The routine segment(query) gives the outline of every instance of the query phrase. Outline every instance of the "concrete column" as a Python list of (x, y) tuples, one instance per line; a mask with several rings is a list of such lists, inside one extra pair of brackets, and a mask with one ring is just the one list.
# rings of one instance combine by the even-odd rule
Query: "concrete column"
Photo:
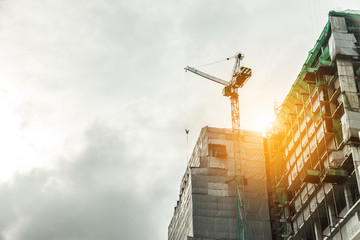
[(347, 105), (347, 101), (348, 101), (353, 111), (358, 111), (359, 107), (359, 102), (354, 74), (353, 69), (353, 65), (352, 60), (348, 59), (336, 59), (336, 62), (338, 71), (338, 75), (341, 92), (343, 93), (341, 98), (343, 102), (345, 109), (346, 109), (350, 110), (348, 106)]
[(322, 238), (322, 233), (319, 222), (317, 220), (313, 223), (314, 225), (314, 229), (316, 240), (321, 240)]
[(352, 146), (351, 149), (353, 160), (355, 171), (357, 184), (359, 192), (360, 192), (360, 160), (360, 148)]
[(286, 234), (293, 233), (291, 232), (295, 232), (298, 230), (295, 231), (294, 227), (293, 229), (293, 224), (291, 223), (286, 223), (287, 230)]
[(332, 32), (342, 32), (347, 33), (347, 31), (346, 22), (344, 17), (334, 16), (330, 16), (331, 28)]
[[(333, 226), (335, 226), (337, 222), (335, 208), (333, 203), (331, 202), (329, 203), (328, 201), (328, 210), (330, 221), (330, 226), (329, 225), (330, 230)], [(331, 225), (331, 227), (330, 229), (330, 227)]]
[(346, 204), (346, 209), (349, 210), (353, 204), (353, 199), (351, 195), (351, 191), (349, 185), (344, 185), (344, 193)]

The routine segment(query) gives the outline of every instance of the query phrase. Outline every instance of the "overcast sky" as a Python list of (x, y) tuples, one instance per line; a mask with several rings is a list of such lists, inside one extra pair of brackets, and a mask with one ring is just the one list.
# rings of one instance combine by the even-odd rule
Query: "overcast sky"
[[(231, 127), (229, 100), (221, 95), (222, 86), (182, 70), (186, 65), (197, 66), (229, 57), (240, 51), (246, 54), (242, 65), (253, 68), (253, 76), (240, 91), (241, 127), (261, 131), (273, 116), (274, 102), (283, 100), (325, 24), (329, 10), (360, 9), (359, 0), (250, 1), (240, 0), (188, 0), (180, 1), (158, 0), (61, 0), (1, 0), (0, 6), (0, 240), (52, 240), (133, 239), (166, 240), (168, 226), (178, 197), (180, 180), (185, 170), (187, 151), (191, 152), (201, 128), (207, 125), (218, 127)], [(228, 80), (234, 63), (228, 61), (200, 69), (206, 72)], [(190, 129), (188, 145), (184, 128)]]

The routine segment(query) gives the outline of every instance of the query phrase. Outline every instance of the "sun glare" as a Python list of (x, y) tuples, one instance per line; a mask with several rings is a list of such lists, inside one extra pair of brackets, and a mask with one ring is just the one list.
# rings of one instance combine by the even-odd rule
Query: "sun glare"
[(265, 133), (266, 128), (270, 126), (271, 122), (272, 122), (276, 119), (275, 118), (273, 113), (257, 113), (256, 120), (254, 120), (254, 127), (252, 127), (256, 130), (261, 131), (264, 133)]

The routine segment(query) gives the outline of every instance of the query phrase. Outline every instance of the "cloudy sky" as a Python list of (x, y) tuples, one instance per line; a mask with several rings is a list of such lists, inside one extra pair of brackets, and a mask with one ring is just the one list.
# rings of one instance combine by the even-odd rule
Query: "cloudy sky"
[[(186, 0), (182, 1), (150, 0), (70, 0), (0, 0), (0, 7), (0, 199), (0, 240), (47, 240), (138, 239), (167, 240), (167, 228), (178, 196), (180, 180), (186, 165), (187, 151), (191, 151), (202, 126), (231, 127), (229, 100), (221, 95), (221, 86), (182, 70), (186, 65), (197, 66), (229, 57), (240, 51), (245, 54), (244, 65), (253, 68), (253, 76), (240, 92), (241, 123), (243, 128), (262, 131), (273, 115), (274, 102), (282, 101), (325, 24), (329, 10), (360, 9), (359, 0), (252, 1), (238, 0)], [(233, 66), (232, 60), (201, 68), (206, 72), (228, 80)], [(184, 128), (190, 129), (188, 145)]]

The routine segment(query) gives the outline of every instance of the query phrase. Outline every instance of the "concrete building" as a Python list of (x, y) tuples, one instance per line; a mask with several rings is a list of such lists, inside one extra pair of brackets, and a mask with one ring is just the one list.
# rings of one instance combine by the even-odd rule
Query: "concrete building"
[(348, 11), (338, 12), (333, 11), (329, 13), (329, 20), (303, 66), (301, 71), (286, 98), (277, 111), (277, 116), (273, 127), (268, 133), (268, 138), (265, 144), (265, 154), (267, 159), (271, 164), (270, 172), (274, 186), (274, 191), (277, 195), (277, 200), (272, 199), (270, 204), (271, 208), (272, 232), (275, 239), (360, 239), (360, 202), (359, 197), (360, 175), (360, 143), (359, 139), (360, 123), (360, 106), (359, 102), (360, 86), (360, 61), (359, 57), (360, 35), (360, 11)]
[[(201, 132), (181, 182), (179, 199), (175, 208), (173, 217), (168, 228), (168, 240), (193, 240), (238, 239), (239, 229), (237, 219), (235, 190), (234, 171), (233, 146), (232, 133), (230, 129), (224, 129), (204, 127)], [(259, 240), (272, 239), (271, 234), (269, 211), (268, 191), (262, 133), (241, 130), (241, 162), (235, 165), (242, 168), (245, 179), (245, 201), (247, 233), (249, 239)]]

